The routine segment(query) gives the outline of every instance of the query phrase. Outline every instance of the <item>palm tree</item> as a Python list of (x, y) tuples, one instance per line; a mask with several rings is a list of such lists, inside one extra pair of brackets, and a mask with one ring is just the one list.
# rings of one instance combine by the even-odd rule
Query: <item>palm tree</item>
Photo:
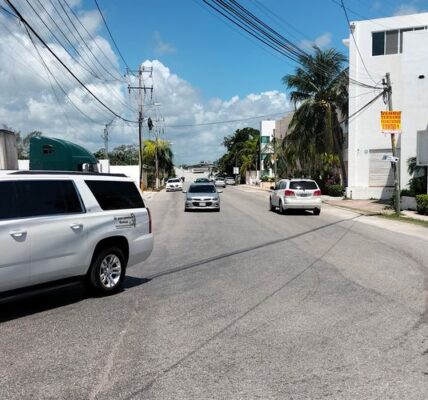
[(342, 69), (347, 57), (334, 49), (324, 51), (314, 46), (314, 54), (301, 56), (299, 58), (301, 66), (296, 69), (295, 74), (290, 74), (283, 77), (283, 83), (291, 90), (290, 97), (297, 108), (289, 127), (290, 133), (286, 138), (284, 143), (290, 155), (295, 154), (302, 170), (308, 173), (313, 173), (320, 170), (322, 165), (321, 154), (336, 154), (339, 158), (343, 184), (347, 185), (347, 177), (345, 165), (343, 158), (343, 134), (339, 119), (346, 119), (348, 112), (348, 69)]
[(156, 188), (159, 188), (160, 174), (162, 170), (162, 179), (166, 176), (174, 175), (173, 153), (170, 146), (170, 142), (156, 138), (155, 140), (148, 140), (144, 141), (144, 163), (151, 166), (154, 170), (155, 184)]

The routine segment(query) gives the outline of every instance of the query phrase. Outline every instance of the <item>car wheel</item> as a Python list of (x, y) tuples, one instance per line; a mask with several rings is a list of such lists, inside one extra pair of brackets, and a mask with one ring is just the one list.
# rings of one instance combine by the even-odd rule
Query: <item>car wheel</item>
[(313, 210), (313, 214), (315, 215), (319, 215), (321, 211), (320, 209), (316, 208)]
[(269, 210), (271, 211), (275, 211), (276, 207), (272, 204), (272, 200), (270, 197), (269, 202)]
[(285, 209), (283, 207), (282, 201), (280, 201), (279, 204), (279, 213), (281, 214), (285, 214)]
[(116, 247), (109, 247), (100, 250), (94, 257), (90, 269), (88, 279), (89, 277), (89, 283), (92, 290), (99, 294), (106, 295), (117, 293), (122, 288), (126, 267), (126, 262), (122, 250)]

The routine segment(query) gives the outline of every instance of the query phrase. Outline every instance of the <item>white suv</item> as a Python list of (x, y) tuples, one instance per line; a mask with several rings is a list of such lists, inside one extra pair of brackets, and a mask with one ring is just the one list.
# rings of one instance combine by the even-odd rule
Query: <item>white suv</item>
[(150, 211), (145, 206), (140, 192), (133, 181), (123, 175), (117, 175), (86, 173), (19, 171), (0, 171), (0, 297), (6, 296), (30, 287), (49, 284), (56, 284), (70, 278), (84, 279), (92, 289), (100, 294), (112, 294), (121, 289), (127, 267), (142, 262), (152, 253), (153, 240)]
[(315, 215), (319, 215), (321, 211), (321, 207), (322, 203), (321, 198), (321, 191), (315, 181), (310, 179), (284, 179), (277, 182), (275, 186), (271, 187), (271, 193), (269, 201), (269, 207), (271, 211), (275, 211), (277, 207), (282, 215), (286, 210), (291, 209), (312, 210)]

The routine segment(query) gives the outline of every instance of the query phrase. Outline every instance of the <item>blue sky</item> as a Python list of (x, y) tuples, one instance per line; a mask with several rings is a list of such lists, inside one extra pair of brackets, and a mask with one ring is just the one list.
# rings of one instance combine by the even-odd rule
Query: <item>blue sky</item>
[[(280, 80), (284, 74), (292, 72), (295, 67), (292, 62), (268, 49), (212, 11), (200, 0), (165, 0), (147, 1), (123, 0), (119, 2), (112, 0), (101, 0), (102, 8), (128, 63), (135, 66), (145, 59), (158, 59), (177, 74), (199, 88), (205, 98), (214, 97), (229, 98), (236, 95), (243, 96), (268, 90), (285, 90)], [(338, 4), (339, 0), (304, 0), (300, 1), (280, 0), (241, 0), (243, 4), (285, 36), (297, 44), (307, 46), (318, 39), (323, 47), (334, 47), (346, 53), (347, 49), (341, 42), (348, 34), (347, 24), (343, 10)], [(350, 9), (348, 13), (351, 20), (390, 16), (400, 11), (419, 11), (428, 8), (428, 1), (412, 1), (408, 2), (389, 0), (378, 1), (366, 0), (345, 0), (345, 5)], [(260, 6), (258, 1), (277, 16), (273, 18)]]
[[(141, 63), (154, 68), (153, 78), (146, 80), (145, 84), (154, 85), (155, 99), (159, 106), (146, 106), (145, 115), (157, 119), (161, 114), (166, 123), (157, 122), (155, 131), (145, 132), (145, 136), (153, 138), (155, 133), (172, 142), (176, 163), (190, 163), (202, 160), (215, 160), (225, 152), (221, 144), (224, 137), (245, 126), (259, 127), (260, 119), (253, 117), (270, 115), (279, 117), (291, 109), (286, 90), (280, 79), (286, 74), (292, 73), (296, 66), (293, 62), (267, 48), (211, 10), (200, 0), (97, 0), (116, 42), (128, 65), (136, 70)], [(111, 121), (112, 115), (97, 104), (64, 70), (40, 44), (36, 43), (40, 55), (36, 52), (23, 27), (14, 18), (0, 12), (0, 62), (3, 67), (0, 76), (0, 124), (11, 127), (25, 134), (33, 130), (43, 131), (47, 135), (69, 139), (94, 151), (104, 146), (101, 137), (105, 125)], [(308, 51), (314, 43), (324, 49), (334, 47), (347, 55), (347, 50), (341, 40), (349, 36), (346, 19), (339, 0), (240, 0), (241, 4), (294, 43)], [(131, 81), (112, 82), (92, 77), (84, 69), (78, 55), (72, 58), (59, 46), (24, 0), (12, 0), (17, 7), (73, 71), (110, 107), (128, 119), (136, 119), (136, 101), (128, 96), (127, 85)], [(91, 34), (86, 40), (93, 49), (102, 48), (109, 59), (123, 75), (125, 67), (111, 41), (93, 0), (66, 0)], [(345, 0), (350, 20), (359, 20), (428, 11), (428, 0)], [(110, 128), (110, 149), (121, 144), (134, 144), (138, 143), (136, 126), (116, 119)], [(51, 29), (58, 34), (58, 30), (49, 20), (47, 13), (55, 14), (53, 5), (64, 4), (64, 0), (45, 1), (46, 12), (42, 12), (36, 0), (31, 0)], [(52, 78), (40, 58), (51, 68), (51, 72), (62, 85), (62, 90)], [(243, 120), (242, 121), (217, 124), (218, 121)], [(79, 48), (83, 45), (78, 41), (74, 44)], [(1, 5), (6, 6), (5, 0), (0, 0)]]

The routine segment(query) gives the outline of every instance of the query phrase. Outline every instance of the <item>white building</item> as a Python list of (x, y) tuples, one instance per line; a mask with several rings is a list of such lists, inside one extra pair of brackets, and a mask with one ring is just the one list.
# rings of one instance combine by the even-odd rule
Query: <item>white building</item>
[(260, 123), (260, 164), (261, 176), (273, 176), (272, 166), (266, 164), (265, 160), (268, 154), (273, 154), (273, 150), (272, 143), (274, 137), (275, 131), (275, 120), (262, 120)]
[[(388, 71), (391, 77), (393, 110), (402, 112), (402, 134), (398, 135), (397, 150), (399, 158), (400, 188), (406, 188), (410, 178), (407, 169), (407, 158), (417, 156), (417, 131), (427, 131), (428, 119), (428, 12), (420, 14), (410, 15), (355, 22), (351, 24), (355, 40), (351, 37), (343, 42), (349, 47), (350, 78), (370, 85), (382, 87), (382, 80)], [(362, 198), (389, 198), (393, 191), (393, 177), (390, 163), (382, 160), (382, 155), (391, 154), (391, 137), (381, 133), (380, 120), (380, 112), (389, 109), (381, 97), (349, 121), (348, 174), (348, 182), (347, 195), (355, 199)], [(351, 116), (372, 99), (382, 90), (373, 90), (356, 85), (350, 81), (349, 98), (349, 116)], [(357, 45), (361, 56), (358, 54)]]

